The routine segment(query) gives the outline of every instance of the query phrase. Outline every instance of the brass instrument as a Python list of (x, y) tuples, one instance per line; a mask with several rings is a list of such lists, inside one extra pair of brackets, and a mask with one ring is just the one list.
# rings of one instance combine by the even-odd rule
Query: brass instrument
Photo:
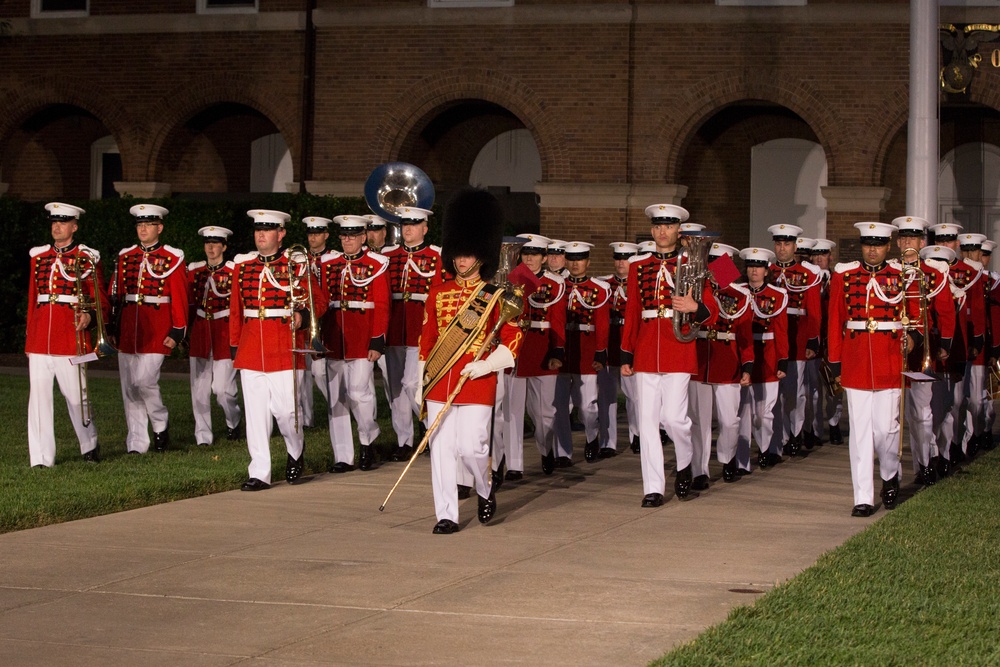
[[(904, 292), (900, 317), (901, 328), (900, 345), (902, 361), (901, 386), (899, 412), (900, 429), (898, 453), (901, 457), (903, 448), (903, 433), (902, 424), (905, 407), (906, 378), (910, 377), (913, 381), (920, 381), (913, 375), (925, 375), (931, 381), (935, 377), (931, 357), (930, 346), (929, 305), (927, 276), (920, 266), (919, 252), (913, 248), (907, 248), (902, 253), (902, 265), (901, 276)], [(907, 338), (910, 331), (918, 331), (922, 334), (924, 351), (921, 363), (921, 371), (917, 374), (909, 374), (908, 366)], [(907, 303), (915, 298), (919, 303), (919, 317), (917, 321), (911, 320), (907, 312)], [(915, 282), (918, 286), (917, 295), (909, 294), (909, 286)]]
[[(294, 244), (287, 249), (289, 280), (289, 305), (293, 315), (289, 318), (292, 338), (292, 371), (294, 406), (294, 420), (295, 430), (299, 432), (299, 379), (296, 370), (296, 354), (325, 354), (326, 350), (322, 341), (320, 326), (316, 316), (314, 297), (312, 286), (313, 269), (312, 260), (307, 248), (300, 244)], [(307, 308), (309, 320), (309, 347), (302, 349), (295, 347), (296, 331), (294, 313), (303, 303)], [(306, 284), (302, 285), (303, 278)]]
[[(115, 355), (117, 351), (108, 341), (99, 297), (100, 291), (96, 257), (88, 250), (80, 247), (74, 273), (77, 301), (74, 308), (77, 316), (76, 320), (89, 311), (93, 310), (97, 339), (94, 345), (94, 352), (97, 358)], [(78, 381), (81, 399), (81, 417), (83, 426), (88, 427), (92, 422), (93, 416), (91, 403), (89, 399), (86, 366), (84, 362), (76, 365), (78, 370)], [(76, 330), (76, 348), (78, 357), (86, 354), (87, 334), (85, 330)], [(84, 289), (84, 274), (88, 265), (92, 282), (92, 298), (88, 297)]]
[[(509, 282), (508, 275), (515, 265), (524, 240), (505, 237), (501, 246), (499, 266), (496, 273), (490, 283), (499, 287), (500, 298), (491, 300), (490, 307), (480, 316), (483, 323), (498, 306), (499, 307), (498, 320), (474, 356), (473, 362), (480, 360), (491, 347), (502, 326), (520, 315), (524, 308), (523, 289), (520, 285), (514, 285)], [(433, 422), (428, 428), (404, 469), (379, 508), (380, 512), (384, 510), (389, 500), (410, 468), (427, 446), (430, 438), (462, 389), (469, 376), (462, 375)], [(470, 345), (478, 336), (474, 334), (469, 341)], [(462, 355), (453, 357), (452, 365)], [(450, 351), (446, 353), (450, 359), (453, 356)]]
[(371, 211), (387, 221), (386, 245), (394, 245), (400, 243), (400, 217), (397, 210), (404, 207), (431, 209), (434, 203), (435, 195), (433, 184), (427, 174), (414, 165), (403, 162), (390, 162), (375, 168), (366, 181), (364, 189), (364, 197)]
[[(695, 233), (686, 233), (682, 236), (686, 242), (686, 250), (687, 262), (682, 262), (679, 254), (675, 271), (673, 294), (677, 296), (691, 295), (696, 301), (701, 302), (705, 280), (709, 277), (711, 272), (707, 268), (707, 259), (712, 243), (721, 235), (717, 232), (699, 231)], [(679, 313), (675, 311), (672, 318), (675, 338), (681, 342), (690, 342), (696, 339), (701, 324), (692, 321), (690, 313)], [(687, 326), (688, 332), (682, 331)]]
[(987, 366), (988, 371), (987, 378), (987, 391), (990, 400), (997, 400), (1000, 396), (1000, 360), (995, 360)]
[(834, 374), (829, 363), (825, 359), (821, 361), (819, 368), (820, 374), (826, 387), (826, 392), (829, 399), (834, 400), (843, 393), (843, 387), (840, 381)]

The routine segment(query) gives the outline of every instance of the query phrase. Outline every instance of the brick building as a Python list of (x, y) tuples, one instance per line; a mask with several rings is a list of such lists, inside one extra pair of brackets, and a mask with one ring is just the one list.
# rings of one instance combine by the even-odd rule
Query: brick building
[[(509, 189), (508, 202), (518, 226), (562, 238), (605, 243), (648, 233), (643, 207), (656, 201), (680, 203), (735, 246), (763, 242), (767, 225), (790, 221), (841, 243), (842, 257), (853, 252), (851, 222), (890, 219), (905, 212), (908, 99), (909, 3), (905, 0), (231, 0), (0, 0), (0, 17), (11, 27), (0, 43), (0, 192), (30, 200), (129, 195), (230, 196), (261, 190), (303, 189), (319, 194), (358, 195), (372, 167), (396, 159), (420, 165), (433, 179), (440, 200), (475, 174), (477, 184)], [(982, 60), (966, 93), (940, 93), (940, 221), (953, 218), (1000, 241), (1000, 54), (997, 43), (983, 42), (968, 54)], [(1000, 23), (996, 1), (945, 0), (939, 12), (942, 24)]]

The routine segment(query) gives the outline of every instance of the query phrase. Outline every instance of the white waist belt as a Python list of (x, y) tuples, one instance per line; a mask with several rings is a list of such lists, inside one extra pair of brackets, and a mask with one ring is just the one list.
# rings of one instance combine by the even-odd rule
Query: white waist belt
[[(874, 322), (875, 330), (884, 331), (898, 330), (902, 329), (902, 325), (899, 321), (880, 322)], [(859, 321), (848, 321), (845, 327), (849, 330), (867, 330), (869, 325), (868, 321), (863, 320)]]
[(267, 308), (263, 309), (250, 309), (244, 312), (244, 317), (252, 319), (256, 317), (261, 319), (268, 318), (277, 318), (290, 317), (293, 312), (289, 309)]
[(428, 294), (414, 293), (392, 293), (392, 300), (415, 301), (425, 302), (428, 298)]
[(547, 321), (530, 321), (525, 324), (530, 328), (537, 329), (551, 329), (551, 323)]
[[(729, 332), (711, 332), (700, 330), (697, 333), (697, 337), (703, 339), (707, 339), (711, 338), (724, 341), (731, 341), (736, 339), (736, 334)], [(715, 335), (710, 336), (711, 333)], [(773, 339), (773, 334), (771, 334), (771, 335)]]
[(774, 340), (774, 332), (768, 332), (766, 333), (757, 333), (753, 334), (753, 339), (756, 341), (761, 341)]
[(131, 294), (125, 294), (125, 302), (130, 302), (156, 304), (165, 304), (171, 302), (171, 297), (167, 296), (150, 296)]
[(330, 307), (335, 308), (369, 309), (374, 309), (375, 305), (373, 302), (361, 301), (351, 301), (343, 302), (339, 300), (329, 302)]
[(224, 318), (229, 316), (231, 310), (226, 309), (210, 314), (206, 313), (203, 309), (200, 308), (196, 310), (197, 316), (206, 319), (212, 319), (212, 320)]
[(80, 302), (77, 296), (70, 295), (42, 294), (38, 294), (36, 297), (36, 303), (68, 303), (75, 304)]
[(644, 310), (641, 313), (641, 317), (646, 319), (661, 318), (673, 318), (673, 310), (668, 308), (661, 310), (654, 309)]
[(805, 309), (799, 308), (787, 308), (786, 311), (788, 315), (802, 316), (806, 315)]
[(573, 331), (590, 332), (595, 331), (595, 325), (573, 323), (569, 323), (565, 328), (569, 331)]

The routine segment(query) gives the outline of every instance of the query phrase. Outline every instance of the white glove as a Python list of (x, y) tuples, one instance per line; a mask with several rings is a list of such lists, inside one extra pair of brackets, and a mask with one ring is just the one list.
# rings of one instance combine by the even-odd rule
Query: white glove
[(422, 361), (418, 361), (418, 380), (415, 391), (414, 400), (416, 408), (416, 412), (420, 414), (423, 400), (424, 378), (424, 373), (426, 362)]
[(485, 359), (468, 363), (461, 372), (461, 375), (466, 375), (473, 380), (487, 375), (491, 373), (515, 366), (514, 365), (514, 357), (510, 350), (504, 345), (501, 345)]

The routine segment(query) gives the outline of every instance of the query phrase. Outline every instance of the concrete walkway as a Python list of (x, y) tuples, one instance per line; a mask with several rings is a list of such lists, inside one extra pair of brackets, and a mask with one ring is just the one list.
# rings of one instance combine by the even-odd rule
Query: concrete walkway
[(733, 607), (750, 602), (885, 514), (882, 509), (871, 519), (850, 518), (852, 499), (847, 447), (826, 445), (807, 456), (725, 485), (720, 480), (693, 502), (668, 501), (661, 509), (642, 509), (639, 457), (630, 452), (593, 464), (582, 463), (545, 478), (532, 448), (524, 481), (505, 484), (498, 494), (499, 514), (488, 527), (477, 523), (475, 497), (462, 503), (462, 532), (448, 536), (435, 535), (428, 458), (421, 457), (382, 514), (377, 509), (403, 464), (383, 464), (377, 471), (319, 476), (300, 486), (279, 485), (259, 493), (231, 492), (0, 536), (0, 651), (4, 665), (455, 665), (459, 664), (642, 665), (725, 618)]

